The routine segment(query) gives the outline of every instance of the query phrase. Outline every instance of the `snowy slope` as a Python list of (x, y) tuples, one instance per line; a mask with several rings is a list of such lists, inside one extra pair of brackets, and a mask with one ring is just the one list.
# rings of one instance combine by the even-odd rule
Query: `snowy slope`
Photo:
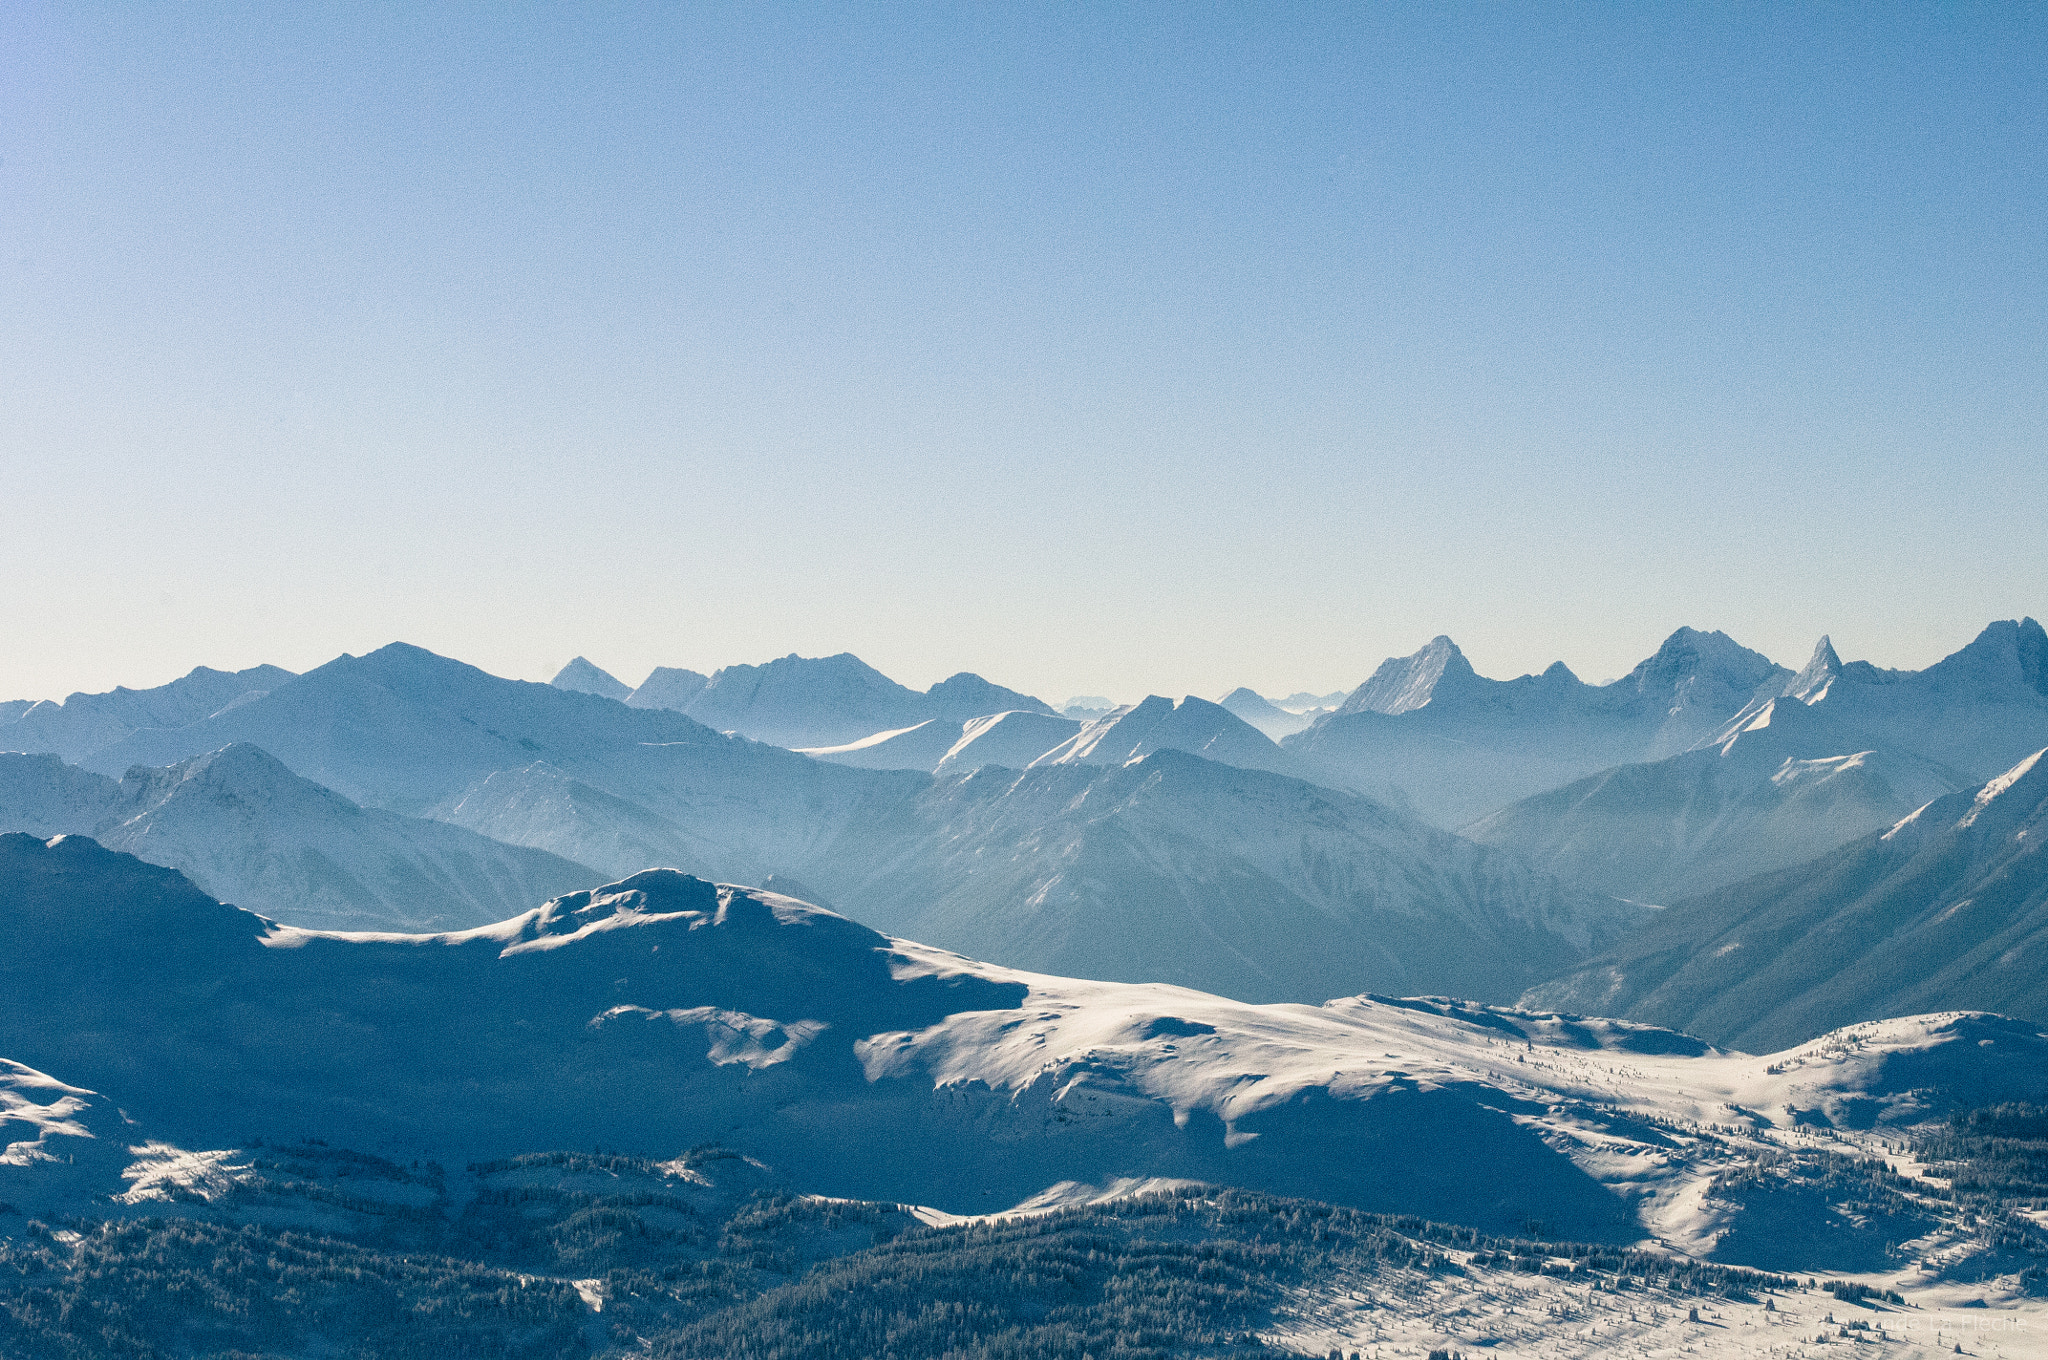
[(1791, 1053), (1749, 1058), (1650, 1027), (1446, 1003), (1354, 997), (1321, 1006), (1251, 1006), (1174, 987), (1086, 982), (1001, 969), (878, 934), (795, 900), (658, 872), (564, 899), (486, 929), (444, 936), (343, 936), (287, 929), (212, 903), (178, 877), (83, 841), (0, 837), (0, 909), (12, 948), (0, 957), (0, 1048), (35, 1141), (58, 1142), (56, 1104), (103, 1093), (160, 1147), (159, 1165), (203, 1166), (207, 1150), (307, 1134), (400, 1160), (431, 1155), (449, 1164), (541, 1148), (602, 1146), (655, 1157), (712, 1140), (757, 1157), (813, 1192), (932, 1205), (956, 1213), (1007, 1208), (1064, 1182), (1100, 1186), (1149, 1176), (1239, 1185), (1519, 1232), (1538, 1219), (1555, 1236), (1626, 1242), (1653, 1234), (1707, 1247), (1739, 1206), (1702, 1198), (1742, 1150), (1800, 1134), (1793, 1121), (1880, 1130), (2034, 1090), (2048, 1055), (2048, 1035), (1997, 1017), (1951, 1014), (1870, 1025)]
[(829, 762), (878, 769), (918, 770), (928, 772), (971, 770), (989, 764), (1023, 768), (1076, 734), (1083, 725), (1077, 721), (1031, 710), (1012, 710), (969, 719), (965, 723), (936, 718), (906, 729), (878, 733), (857, 742), (835, 747), (805, 749), (802, 753)]
[(634, 690), (581, 656), (577, 656), (564, 666), (549, 682), (553, 687), (622, 701), (626, 701)]
[(137, 767), (118, 783), (39, 756), (0, 755), (0, 831), (90, 835), (105, 845), (181, 871), (209, 894), (295, 925), (347, 929), (451, 929), (497, 921), (526, 903), (593, 883), (603, 875), (542, 851), (498, 842), (454, 826), (359, 806), (293, 774), (262, 750), (244, 743), (158, 770)]
[(874, 769), (931, 771), (961, 740), (965, 724), (941, 718), (932, 718), (905, 728), (878, 732), (854, 742), (826, 747), (799, 748), (802, 754), (831, 763)]
[(1023, 771), (994, 767), (943, 776), (920, 795), (859, 822), (798, 872), (852, 914), (881, 928), (1019, 967), (1110, 979), (1166, 981), (1253, 1000), (1316, 1000), (1365, 990), (1455, 992), (1501, 1000), (1609, 942), (1644, 916), (1643, 910), (1556, 884), (1510, 856), (1488, 851), (1369, 800), (1168, 750), (1125, 765), (1052, 764)]
[(1971, 1006), (2048, 1019), (2048, 760), (2037, 753), (1987, 784), (1936, 800), (1885, 832), (1867, 836), (1803, 866), (1739, 882), (1671, 908), (1611, 951), (1530, 992), (1533, 1004), (1570, 1006), (1681, 1026), (1720, 1042), (1755, 1047), (1792, 1043), (1846, 1023), (1906, 1012)]
[(23, 706), (9, 718), (6, 710), (0, 707), (0, 750), (55, 754), (73, 764), (141, 729), (185, 726), (234, 704), (269, 691), (294, 678), (291, 672), (267, 665), (229, 673), (200, 666), (178, 680), (151, 689), (131, 690), (124, 687), (102, 694), (74, 694), (62, 702), (42, 702)]
[(1189, 695), (1178, 704), (1156, 694), (1135, 705), (1126, 705), (1083, 725), (1071, 738), (1040, 756), (1034, 765), (1121, 765), (1161, 750), (1183, 751), (1235, 767), (1299, 776), (1304, 772), (1301, 764), (1252, 726), (1219, 705)]
[(1282, 743), (1319, 780), (1408, 806), (1442, 827), (1462, 826), (1516, 801), (1615, 765), (1673, 755), (1717, 730), (1758, 688), (1785, 675), (1783, 669), (1722, 635), (1682, 627), (1626, 677), (1605, 686), (1587, 685), (1558, 662), (1540, 674), (1504, 681), (1481, 678), (1449, 637), (1439, 637), (1410, 657), (1389, 659), (1332, 714)]
[(1463, 830), (1470, 839), (1521, 853), (1539, 866), (1587, 887), (1642, 901), (1670, 902), (1761, 873), (1803, 863), (1853, 838), (1889, 826), (1925, 802), (1972, 784), (1968, 776), (1906, 752), (1874, 748), (1867, 735), (1845, 730), (1829, 713), (1782, 697), (1756, 709), (1747, 724), (1714, 745), (1655, 762), (1620, 766), (1518, 802)]
[(1073, 737), (1083, 725), (1074, 719), (1030, 711), (1014, 710), (971, 720), (964, 725), (960, 740), (947, 752), (935, 768), (935, 773), (963, 773), (991, 765), (1015, 769), (1025, 768)]

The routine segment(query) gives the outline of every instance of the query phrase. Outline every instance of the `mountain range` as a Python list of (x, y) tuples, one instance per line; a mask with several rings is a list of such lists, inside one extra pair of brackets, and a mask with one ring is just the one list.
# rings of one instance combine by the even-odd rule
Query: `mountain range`
[(791, 749), (837, 746), (934, 720), (958, 722), (1011, 709), (1051, 715), (1053, 710), (1041, 701), (962, 671), (921, 693), (902, 686), (847, 652), (830, 657), (806, 658), (793, 654), (764, 664), (723, 667), (709, 676), (677, 668), (657, 668), (638, 689), (630, 687), (577, 656), (550, 682), (557, 687), (617, 699), (635, 707), (669, 709), (687, 714), (712, 728)]
[[(305, 783), (292, 794), (359, 828), (369, 813), (452, 823), (492, 842), (546, 852), (554, 872), (616, 877), (659, 865), (730, 880), (795, 875), (859, 918), (1011, 964), (1124, 981), (1170, 980), (1256, 1000), (1315, 1001), (1360, 990), (1457, 991), (1500, 1001), (1608, 945), (1641, 909), (1568, 887), (1359, 797), (1185, 753), (1183, 745), (1245, 765), (1291, 766), (1285, 752), (1215, 703), (1154, 698), (1086, 724), (1018, 709), (964, 725), (939, 774), (850, 768), (711, 731), (687, 717), (555, 687), (502, 680), (422, 650), (395, 644), (365, 658), (341, 657), (258, 698), (184, 728), (143, 730), (90, 758), (93, 763), (160, 766), (227, 748), (246, 773), (263, 751)], [(283, 874), (278, 829), (216, 816), (212, 858), (157, 856), (294, 925), (355, 922), (317, 874)], [(390, 898), (379, 911), (419, 929), (476, 924), (475, 909), (422, 892), (409, 910)], [(294, 817), (298, 864), (340, 851)], [(972, 757), (1026, 755), (1050, 741), (1022, 775)], [(27, 829), (103, 830), (106, 822), (20, 822)], [(361, 855), (346, 859), (357, 882), (369, 876)], [(272, 866), (230, 877), (226, 862)], [(298, 881), (301, 901), (279, 900)]]
[(165, 685), (141, 690), (122, 688), (99, 694), (76, 693), (61, 701), (17, 701), (0, 707), (0, 751), (56, 754), (72, 764), (141, 730), (184, 727), (239, 703), (248, 702), (295, 678), (292, 672), (266, 664), (231, 673), (200, 667)]
[(1523, 854), (1573, 881), (1640, 900), (1666, 902), (1813, 858), (1861, 834), (1884, 828), (1935, 797), (1977, 785), (2048, 742), (2048, 680), (2041, 667), (2048, 640), (2034, 619), (1993, 623), (1967, 646), (1923, 672), (1879, 671), (1863, 662), (1843, 665), (1825, 637), (1801, 673), (1767, 687), (1689, 752), (1657, 762), (1623, 765), (1518, 802), (1464, 829), (1469, 837)]
[(1720, 729), (1760, 687), (1786, 674), (1782, 668), (1720, 633), (1681, 628), (1624, 678), (1607, 685), (1588, 685), (1559, 662), (1541, 673), (1504, 681), (1479, 677), (1451, 639), (1440, 636), (1412, 656), (1387, 660), (1333, 712), (1281, 743), (1318, 781), (1395, 801), (1446, 828), (1465, 826), (1511, 803), (1612, 766), (1678, 753)]

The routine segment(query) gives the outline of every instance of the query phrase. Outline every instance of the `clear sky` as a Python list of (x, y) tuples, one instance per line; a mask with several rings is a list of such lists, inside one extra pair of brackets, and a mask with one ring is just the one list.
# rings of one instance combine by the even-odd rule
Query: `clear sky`
[(0, 31), (0, 698), (158, 683), (197, 664), (306, 666), (403, 638), (505, 674), (544, 679), (576, 652), (621, 675), (849, 650), (919, 687), (962, 668), (1046, 696), (1341, 688), (1445, 631), (1490, 675), (1563, 661), (1591, 680), (1622, 673), (1678, 624), (1721, 629), (1796, 666), (1825, 630), (1846, 656), (1919, 667), (1962, 644), (1989, 618), (2048, 613), (2048, 11), (2039, 5), (389, 5), (15, 4)]

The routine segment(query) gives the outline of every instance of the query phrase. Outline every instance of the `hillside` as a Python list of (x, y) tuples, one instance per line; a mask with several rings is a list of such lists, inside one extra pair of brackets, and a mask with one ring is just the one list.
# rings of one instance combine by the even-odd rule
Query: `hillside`
[(1639, 908), (1563, 887), (1509, 856), (1483, 849), (1366, 799), (1259, 771), (1241, 770), (1169, 748), (1125, 765), (1050, 764), (1021, 772), (997, 767), (942, 776), (920, 793), (861, 821), (797, 872), (859, 918), (884, 929), (1018, 967), (1127, 981), (1165, 981), (1250, 1000), (1314, 1001), (1362, 991), (1439, 992), (1502, 1000), (1611, 941), (1646, 914)]
[(2048, 1018), (2048, 762), (2037, 753), (1981, 787), (1937, 799), (1884, 833), (1867, 836), (1807, 864), (1733, 884), (1677, 905), (1610, 951), (1527, 993), (1526, 1003), (1583, 1009), (1684, 1028), (1716, 1042), (1753, 1048), (1788, 1045), (1849, 1023), (1927, 1010), (1977, 1008)]

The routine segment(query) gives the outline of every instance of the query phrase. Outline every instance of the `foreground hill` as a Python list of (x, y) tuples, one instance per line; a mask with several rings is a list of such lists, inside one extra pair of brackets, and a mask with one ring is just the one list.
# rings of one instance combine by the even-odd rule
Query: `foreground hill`
[(204, 1149), (316, 1136), (389, 1159), (461, 1165), (545, 1147), (604, 1147), (647, 1156), (717, 1140), (817, 1192), (966, 1211), (1003, 1208), (1065, 1181), (1101, 1186), (1126, 1177), (1190, 1178), (1511, 1229), (1539, 1218), (1558, 1234), (1605, 1241), (1709, 1232), (1697, 1195), (1725, 1163), (1711, 1144), (1687, 1150), (1666, 1131), (1706, 1124), (1762, 1130), (1792, 1103), (1834, 1123), (1898, 1125), (1937, 1116), (1957, 1102), (2004, 1100), (2039, 1079), (2048, 1037), (1996, 1017), (1937, 1016), (1866, 1030), (1823, 1054), (1721, 1055), (1684, 1036), (1640, 1026), (1435, 1002), (1352, 998), (1322, 1006), (1250, 1006), (1178, 988), (1089, 983), (992, 967), (876, 933), (793, 899), (657, 872), (559, 900), (487, 929), (439, 936), (339, 936), (285, 928), (211, 901), (179, 876), (82, 840), (0, 836), (0, 910), (11, 948), (0, 956), (0, 1049), (43, 1080), (32, 1141), (70, 1137), (49, 1102), (62, 1091), (103, 1094), (154, 1149), (127, 1133), (99, 1148), (116, 1161), (147, 1154), (170, 1185), (204, 1179)]
[(1868, 836), (1808, 864), (1737, 883), (1673, 907), (1611, 951), (1528, 993), (1527, 1003), (1592, 1010), (1686, 1029), (1720, 1043), (1755, 1048), (1792, 1044), (1845, 1024), (1913, 1011), (1970, 1007), (2048, 1019), (2048, 761), (2039, 751), (1981, 788), (1939, 798), (1882, 834)]
[(0, 831), (87, 835), (153, 863), (177, 869), (214, 896), (295, 926), (358, 930), (460, 929), (503, 919), (533, 901), (600, 882), (604, 875), (544, 851), (498, 842), (457, 826), (363, 807), (296, 775), (254, 745), (238, 744), (161, 769), (135, 768), (118, 782), (44, 756), (0, 754)]
[(1439, 637), (1410, 657), (1389, 659), (1333, 713), (1282, 743), (1321, 781), (1403, 803), (1444, 828), (1465, 825), (1517, 800), (1615, 765), (1672, 755), (1719, 729), (1760, 687), (1787, 672), (1720, 633), (1681, 628), (1626, 677), (1606, 685), (1588, 685), (1559, 662), (1539, 674), (1503, 681), (1480, 677), (1449, 637)]
[(1124, 981), (1159, 980), (1256, 1001), (1314, 1001), (1364, 990), (1448, 993), (1506, 1001), (1540, 978), (1605, 947), (1651, 914), (1638, 907), (1566, 887), (1509, 856), (1484, 849), (1364, 798), (1167, 749), (1124, 764), (1053, 763), (1021, 772), (997, 767), (939, 778), (918, 795), (863, 819), (799, 873), (857, 916), (884, 929), (1023, 968)]

